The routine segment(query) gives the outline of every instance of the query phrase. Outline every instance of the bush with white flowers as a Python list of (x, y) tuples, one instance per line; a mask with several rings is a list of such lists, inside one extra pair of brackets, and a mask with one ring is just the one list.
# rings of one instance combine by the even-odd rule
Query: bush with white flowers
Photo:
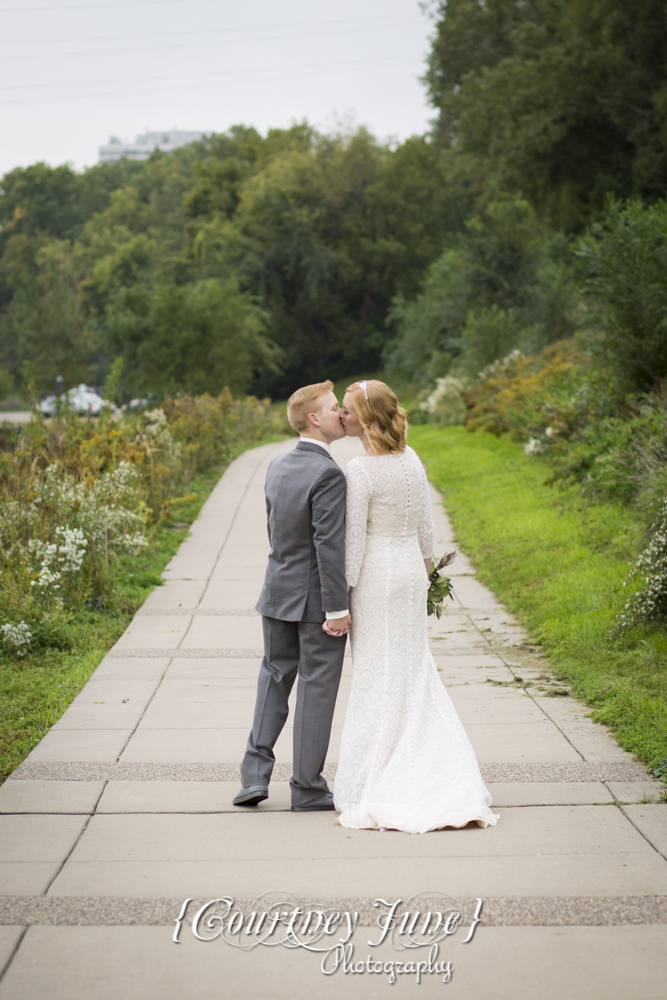
[(617, 629), (622, 632), (637, 624), (649, 624), (660, 621), (667, 622), (667, 497), (665, 497), (660, 506), (653, 524), (650, 541), (633, 566), (629, 580), (624, 582), (624, 586), (633, 579), (638, 577), (643, 580), (644, 586), (629, 598), (618, 620)]
[(51, 543), (47, 543), (37, 539), (31, 539), (28, 544), (28, 548), (31, 558), (33, 571), (37, 577), (31, 581), (31, 587), (37, 588), (41, 597), (47, 600), (53, 598), (60, 589), (61, 574), (55, 567), (58, 555), (58, 545)]
[(0, 627), (0, 636), (3, 646), (16, 656), (22, 657), (27, 653), (32, 637), (31, 633), (28, 626), (24, 620), (16, 624), (6, 623)]
[(148, 449), (158, 449), (167, 456), (173, 462), (181, 458), (182, 450), (181, 445), (175, 441), (168, 427), (167, 417), (163, 408), (156, 408), (143, 414), (143, 428), (138, 435), (140, 439)]
[(195, 472), (223, 468), (237, 446), (258, 440), (275, 426), (268, 401), (235, 400), (226, 389), (217, 397), (185, 397), (164, 401), (163, 406), (141, 414), (112, 415), (108, 410), (93, 422), (65, 409), (48, 423), (37, 418), (22, 426), (0, 452), (0, 624), (0, 648), (14, 657), (51, 648), (63, 650), (78, 647), (95, 623), (90, 617), (93, 610), (112, 616), (130, 611), (149, 575), (140, 571), (148, 564), (140, 558), (157, 526), (169, 524), (176, 505), (195, 499), (184, 494)]
[(61, 527), (56, 528), (55, 534), (58, 539), (58, 552), (61, 568), (65, 574), (74, 575), (80, 571), (87, 548), (88, 542), (80, 528)]
[(35, 578), (31, 582), (31, 587), (36, 588), (41, 598), (48, 601), (56, 596), (61, 589), (63, 575), (68, 582), (75, 583), (82, 566), (88, 542), (81, 529), (58, 526), (55, 531), (57, 542), (48, 543), (38, 539), (29, 539), (28, 548)]
[(94, 559), (102, 550), (106, 556), (115, 549), (135, 551), (148, 544), (145, 536), (146, 510), (141, 497), (139, 473), (129, 462), (123, 461), (112, 471), (104, 474), (90, 483), (83, 481), (77, 483), (72, 476), (61, 472), (55, 464), (48, 466), (33, 499), (33, 506), (39, 509), (50, 509), (61, 522), (67, 522), (69, 526), (55, 529), (63, 534), (59, 550), (67, 549), (71, 554), (69, 564), (77, 560), (79, 569), (88, 545)]
[(0, 502), (0, 575), (5, 583), (3, 604), (8, 612), (41, 616), (45, 612), (59, 611), (86, 594), (104, 592), (110, 585), (111, 561), (115, 555), (138, 552), (147, 546), (146, 525), (150, 512), (145, 503), (145, 488), (136, 465), (122, 460), (113, 470), (95, 476), (89, 475), (78, 480), (53, 462), (36, 475), (22, 503), (9, 495)]
[(435, 388), (418, 405), (418, 409), (431, 421), (447, 426), (461, 425), (465, 422), (466, 408), (462, 394), (465, 387), (464, 381), (451, 375), (436, 379)]

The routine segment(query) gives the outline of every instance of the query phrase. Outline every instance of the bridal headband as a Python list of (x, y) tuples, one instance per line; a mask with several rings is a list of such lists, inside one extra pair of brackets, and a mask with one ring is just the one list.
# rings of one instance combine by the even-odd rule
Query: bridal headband
[(367, 387), (368, 384), (366, 380), (365, 380), (361, 382), (360, 381), (359, 386), (363, 391), (366, 400), (368, 400)]

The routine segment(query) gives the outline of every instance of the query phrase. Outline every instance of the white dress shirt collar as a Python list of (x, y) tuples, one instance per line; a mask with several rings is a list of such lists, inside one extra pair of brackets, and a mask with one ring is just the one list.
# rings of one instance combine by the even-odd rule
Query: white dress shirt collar
[(327, 453), (331, 454), (329, 445), (325, 442), (306, 436), (300, 435), (300, 440), (306, 443), (314, 444), (324, 449)]

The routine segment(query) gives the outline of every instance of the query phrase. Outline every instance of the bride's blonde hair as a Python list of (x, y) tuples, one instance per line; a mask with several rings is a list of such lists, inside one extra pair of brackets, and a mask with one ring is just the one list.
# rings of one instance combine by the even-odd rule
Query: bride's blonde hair
[(396, 454), (404, 451), (407, 443), (407, 418), (394, 393), (384, 382), (377, 380), (370, 380), (363, 382), (356, 382), (347, 387), (346, 392), (354, 393), (354, 407), (370, 444), (375, 452), (381, 455)]

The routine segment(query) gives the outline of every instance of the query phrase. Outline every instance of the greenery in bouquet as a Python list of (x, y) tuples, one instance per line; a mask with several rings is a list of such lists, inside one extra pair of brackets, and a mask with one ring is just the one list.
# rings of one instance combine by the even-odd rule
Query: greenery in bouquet
[(427, 615), (435, 615), (439, 620), (445, 610), (444, 602), (448, 597), (453, 601), (453, 590), (451, 578), (441, 575), (441, 570), (453, 562), (457, 553), (453, 551), (444, 555), (436, 565), (432, 560), (429, 575), (429, 587), (427, 595)]

